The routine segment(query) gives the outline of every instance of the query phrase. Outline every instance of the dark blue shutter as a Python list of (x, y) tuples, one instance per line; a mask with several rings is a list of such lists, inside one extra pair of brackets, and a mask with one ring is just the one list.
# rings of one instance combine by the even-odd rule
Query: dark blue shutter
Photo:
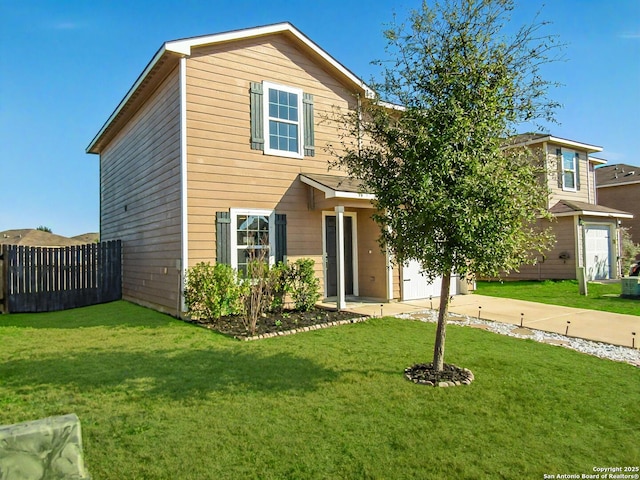
[(231, 248), (230, 239), (231, 233), (230, 229), (231, 225), (230, 212), (216, 212), (216, 263), (231, 265)]
[(304, 156), (315, 156), (314, 135), (314, 102), (312, 94), (304, 93), (303, 96), (303, 111), (304, 133)]
[(285, 214), (275, 214), (275, 262), (283, 262), (285, 257), (287, 253), (287, 246), (286, 227), (287, 223)]
[(580, 154), (576, 152), (575, 157), (575, 176), (576, 180), (575, 181), (575, 185), (577, 190), (580, 190), (580, 172), (579, 168), (580, 160)]
[(258, 150), (264, 150), (264, 133), (263, 90), (263, 86), (261, 82), (251, 82), (250, 93), (250, 105), (251, 127), (251, 149)]

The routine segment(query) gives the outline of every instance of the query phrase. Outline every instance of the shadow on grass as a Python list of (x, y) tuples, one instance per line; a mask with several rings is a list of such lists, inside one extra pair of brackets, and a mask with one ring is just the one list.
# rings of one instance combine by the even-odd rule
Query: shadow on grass
[(109, 303), (60, 311), (44, 313), (0, 314), (0, 327), (38, 328), (57, 329), (71, 329), (85, 327), (163, 327), (177, 320), (172, 317), (125, 301), (118, 301)]
[(321, 366), (311, 360), (286, 353), (267, 355), (223, 349), (194, 350), (190, 349), (152, 352), (121, 352), (115, 351), (93, 352), (74, 352), (70, 355), (36, 359), (22, 359), (6, 362), (0, 365), (0, 373), (4, 386), (17, 389), (51, 388), (52, 385), (81, 392), (97, 391), (104, 393), (165, 397), (179, 399), (215, 392), (226, 393), (247, 392), (314, 391), (324, 384), (336, 380), (341, 373)]

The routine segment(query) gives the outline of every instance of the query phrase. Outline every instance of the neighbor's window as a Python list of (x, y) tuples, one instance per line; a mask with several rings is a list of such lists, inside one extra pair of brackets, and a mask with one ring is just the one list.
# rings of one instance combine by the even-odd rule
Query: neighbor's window
[(265, 82), (263, 82), (264, 88), (264, 101), (266, 142), (265, 153), (285, 156), (302, 157), (302, 91), (298, 89)]
[(273, 236), (274, 232), (272, 216), (273, 212), (261, 210), (231, 210), (232, 244), (232, 267), (246, 274), (247, 265), (252, 259), (263, 258), (269, 263), (273, 263), (270, 247), (274, 242)]
[(562, 161), (563, 183), (563, 189), (575, 191), (577, 183), (576, 180), (576, 161), (578, 160), (575, 152), (562, 149)]

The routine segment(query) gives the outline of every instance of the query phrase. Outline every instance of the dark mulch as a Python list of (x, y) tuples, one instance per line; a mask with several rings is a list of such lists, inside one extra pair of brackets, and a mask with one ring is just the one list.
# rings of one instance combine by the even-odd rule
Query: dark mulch
[[(259, 319), (257, 325), (255, 335), (259, 335), (303, 328), (316, 325), (320, 325), (343, 320), (347, 320), (362, 317), (362, 315), (353, 312), (328, 310), (316, 308), (307, 312), (300, 312), (291, 310), (287, 310), (277, 313), (269, 313)], [(246, 329), (240, 316), (226, 316), (219, 319), (203, 320), (192, 320), (192, 322), (223, 334), (239, 338), (244, 338), (252, 336)]]
[(450, 382), (450, 385), (470, 384), (474, 377), (473, 373), (469, 370), (458, 367), (452, 364), (444, 364), (442, 371), (438, 372), (434, 367), (432, 363), (427, 364), (417, 364), (409, 368), (405, 369), (405, 377), (409, 380), (415, 383), (423, 384), (431, 386), (439, 386), (440, 382)]

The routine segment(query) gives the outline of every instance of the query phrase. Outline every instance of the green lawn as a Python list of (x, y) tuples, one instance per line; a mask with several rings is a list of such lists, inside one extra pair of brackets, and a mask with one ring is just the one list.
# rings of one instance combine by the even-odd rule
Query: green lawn
[(578, 282), (574, 280), (565, 280), (563, 281), (525, 281), (505, 282), (501, 283), (497, 281), (488, 282), (484, 281), (477, 283), (476, 293), (489, 296), (509, 298), (579, 308), (605, 311), (625, 314), (640, 315), (640, 300), (636, 299), (622, 298), (617, 297), (621, 291), (621, 284), (610, 284), (588, 283), (588, 296), (580, 295)]
[(81, 418), (87, 466), (94, 479), (422, 479), (543, 478), (544, 474), (593, 473), (593, 466), (640, 466), (640, 369), (556, 347), (456, 326), (448, 327), (446, 360), (472, 370), (477, 378), (470, 386), (440, 389), (415, 385), (402, 378), (403, 368), (431, 358), (434, 324), (389, 318), (254, 342), (240, 342), (124, 302), (56, 313), (0, 316), (0, 425), (74, 412)]

